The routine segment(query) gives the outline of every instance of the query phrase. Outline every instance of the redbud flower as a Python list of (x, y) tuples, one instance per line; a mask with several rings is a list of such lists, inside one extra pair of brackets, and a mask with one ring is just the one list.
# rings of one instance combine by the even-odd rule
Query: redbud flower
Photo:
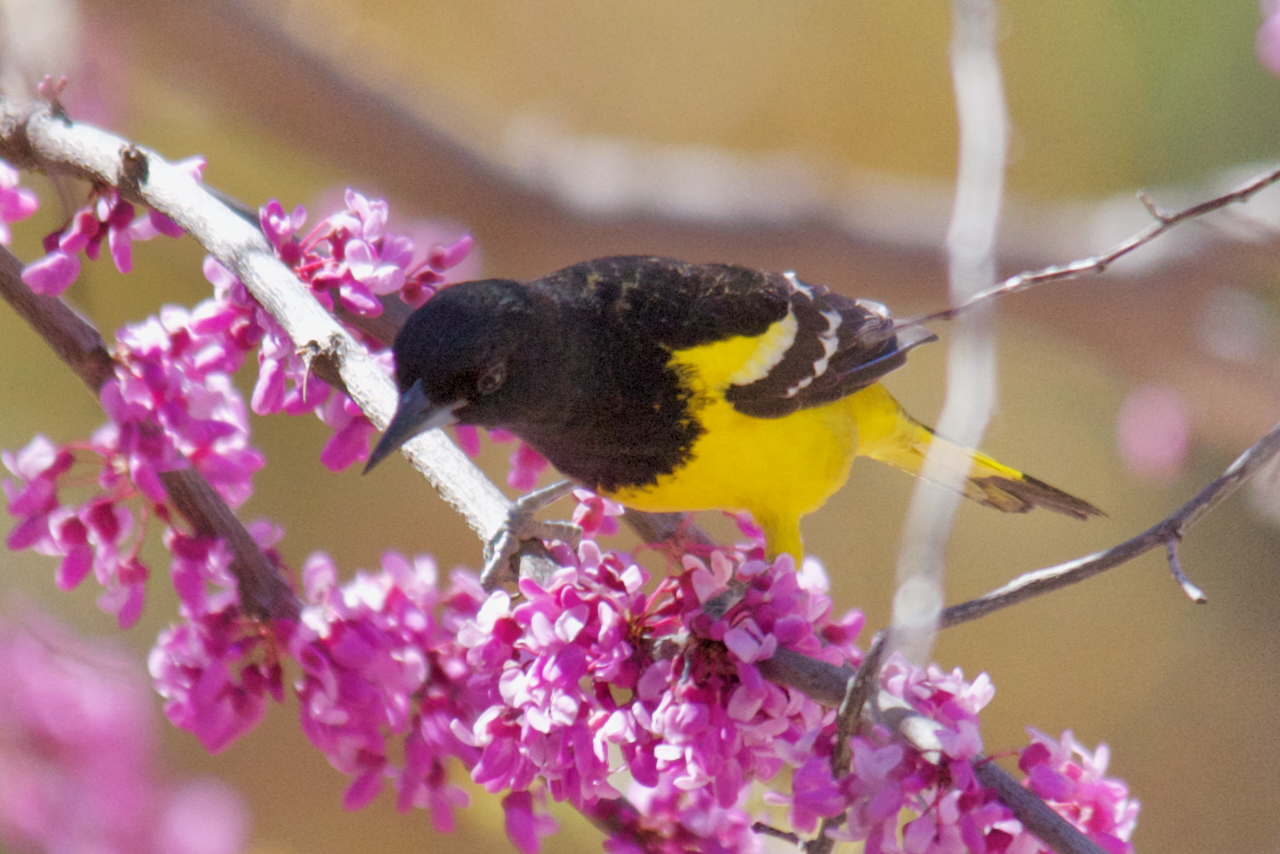
[(7, 162), (0, 160), (0, 245), (8, 245), (11, 240), (10, 223), (19, 221), (29, 216), (38, 209), (38, 198), (31, 190), (19, 186), (20, 173)]

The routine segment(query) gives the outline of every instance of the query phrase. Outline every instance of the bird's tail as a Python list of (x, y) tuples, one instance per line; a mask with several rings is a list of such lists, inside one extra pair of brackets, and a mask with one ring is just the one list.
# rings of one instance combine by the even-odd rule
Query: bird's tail
[(970, 499), (1005, 512), (1026, 512), (1038, 506), (1080, 519), (1103, 514), (1100, 510), (1087, 502), (1002, 464), (979, 452), (963, 448), (935, 435), (933, 431), (907, 414), (880, 384), (876, 384), (854, 395), (865, 398), (857, 408), (859, 433), (858, 453), (886, 463), (916, 476), (921, 475), (925, 457), (932, 447), (939, 446), (949, 473), (956, 475), (950, 482), (964, 476), (963, 494)]

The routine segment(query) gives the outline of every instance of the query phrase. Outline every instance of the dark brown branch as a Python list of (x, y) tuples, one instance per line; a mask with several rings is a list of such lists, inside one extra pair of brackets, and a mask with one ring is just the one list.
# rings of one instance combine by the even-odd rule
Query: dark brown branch
[(1022, 824), (1055, 852), (1077, 852), (1081, 854), (1105, 854), (1102, 848), (1084, 836), (1049, 807), (1042, 799), (1024, 787), (1011, 775), (991, 760), (974, 762), (975, 776), (984, 787), (995, 790), (1000, 801), (1014, 813)]
[[(288, 583), (264, 555), (235, 515), (199, 472), (189, 467), (161, 473), (160, 478), (175, 507), (198, 535), (222, 537), (232, 552), (231, 570), (237, 579), (241, 604), (247, 613), (260, 618), (297, 618), (299, 605)], [(5, 248), (0, 247), (0, 294), (97, 396), (104, 382), (114, 375), (115, 364), (96, 328), (59, 299), (34, 293), (21, 279), (22, 263)]]
[(1061, 265), (1045, 267), (1037, 271), (1019, 273), (980, 293), (959, 305), (911, 320), (898, 321), (899, 327), (939, 320), (946, 320), (994, 298), (1027, 290), (1041, 284), (1103, 273), (1116, 261), (1181, 224), (1234, 204), (1246, 201), (1262, 190), (1280, 181), (1280, 166), (1256, 177), (1235, 190), (1170, 214), (1160, 212), (1145, 190), (1137, 196), (1156, 222), (1144, 230), (1128, 238), (1103, 254)]
[[(1151, 550), (1177, 543), (1187, 530), (1232, 493), (1280, 451), (1280, 423), (1243, 453), (1219, 476), (1177, 511), (1142, 533), (1107, 550), (1062, 564), (1030, 572), (983, 596), (948, 608), (943, 612), (942, 627), (949, 627), (980, 618), (992, 612), (1048, 592), (1074, 584), (1129, 561)], [(1203, 602), (1203, 596), (1182, 574), (1175, 551), (1170, 551), (1172, 570), (1190, 597)]]

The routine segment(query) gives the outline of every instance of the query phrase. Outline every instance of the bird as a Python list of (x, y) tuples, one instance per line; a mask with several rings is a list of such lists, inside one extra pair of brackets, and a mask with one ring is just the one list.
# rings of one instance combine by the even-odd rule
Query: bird
[(581, 262), (527, 283), (493, 278), (447, 285), (409, 315), (392, 345), (400, 397), (396, 413), (367, 462), (366, 473), (414, 435), (453, 423), (503, 429), (521, 438), (567, 477), (628, 508), (649, 512), (748, 511), (764, 533), (766, 556), (802, 558), (801, 518), (818, 509), (847, 481), (855, 456), (866, 456), (919, 476), (929, 447), (936, 446), (968, 498), (1008, 513), (1040, 507), (1084, 520), (1101, 512), (1091, 504), (979, 453), (948, 442), (905, 412), (879, 380), (905, 362), (908, 351), (937, 338), (918, 324), (896, 324), (884, 304), (850, 298), (796, 277), (731, 264), (689, 263), (653, 256), (615, 256)]

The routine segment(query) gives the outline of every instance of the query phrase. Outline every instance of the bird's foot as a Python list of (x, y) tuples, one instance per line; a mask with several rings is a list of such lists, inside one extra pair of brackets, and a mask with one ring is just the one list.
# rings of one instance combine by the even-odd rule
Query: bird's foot
[[(581, 539), (582, 531), (577, 525), (562, 521), (544, 521), (533, 519), (534, 515), (546, 507), (571, 493), (576, 486), (572, 481), (565, 480), (526, 494), (515, 501), (504, 523), (485, 546), (485, 565), (480, 579), (485, 588), (496, 586), (504, 577), (519, 578), (520, 574), (513, 561), (522, 551), (522, 546), (528, 541), (560, 540), (576, 549)], [(534, 556), (534, 560), (549, 561), (544, 552), (541, 558)], [(547, 572), (554, 570), (554, 564)]]

